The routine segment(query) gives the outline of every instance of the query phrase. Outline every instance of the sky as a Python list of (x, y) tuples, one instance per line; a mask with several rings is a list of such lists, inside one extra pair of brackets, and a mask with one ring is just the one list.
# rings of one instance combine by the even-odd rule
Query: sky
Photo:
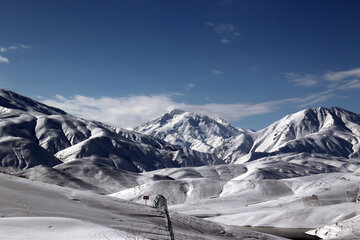
[(259, 130), (289, 114), (311, 107), (339, 107), (360, 114), (360, 1), (334, 0), (273, 0), (75, 0), (0, 0), (0, 87), (11, 90), (47, 104), (61, 108), (76, 116), (97, 120), (125, 128), (133, 127), (176, 108), (221, 117), (237, 127)]

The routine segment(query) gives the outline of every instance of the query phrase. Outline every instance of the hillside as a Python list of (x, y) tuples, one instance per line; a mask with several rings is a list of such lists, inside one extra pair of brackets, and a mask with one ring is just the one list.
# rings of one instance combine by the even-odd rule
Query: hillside
[(220, 159), (210, 154), (197, 152), (187, 148), (173, 145), (155, 138), (123, 129), (112, 127), (102, 123), (78, 118), (63, 111), (40, 103), (7, 90), (0, 90), (0, 147), (1, 151), (0, 166), (10, 168), (14, 171), (31, 168), (40, 165), (51, 167), (73, 160), (86, 160), (120, 169), (136, 172), (145, 171), (168, 167), (197, 166), (223, 163)]

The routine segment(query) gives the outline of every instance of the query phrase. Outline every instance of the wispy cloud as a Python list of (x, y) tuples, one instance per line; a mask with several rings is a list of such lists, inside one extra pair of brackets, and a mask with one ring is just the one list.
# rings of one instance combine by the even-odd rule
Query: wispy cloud
[(288, 81), (295, 83), (295, 84), (300, 86), (309, 87), (317, 85), (319, 81), (316, 76), (308, 74), (302, 74), (288, 73), (283, 74), (290, 80)]
[(360, 89), (360, 80), (358, 79), (354, 79), (352, 80), (351, 80), (347, 82), (346, 83), (339, 86), (339, 89), (345, 90), (354, 89)]
[(195, 88), (195, 84), (193, 83), (189, 83), (188, 85), (187, 83), (187, 88), (191, 89), (194, 88)]
[(0, 56), (0, 63), (9, 63), (9, 62), (8, 58), (7, 58)]
[[(360, 89), (360, 79), (356, 79), (357, 71), (352, 70), (348, 71), (344, 71), (337, 75), (336, 74), (340, 72), (332, 72), (337, 80), (341, 74), (342, 78), (342, 84), (338, 84), (331, 88), (325, 88), (325, 90), (311, 93), (307, 95), (255, 103), (251, 103), (237, 102), (229, 104), (218, 103), (198, 104), (188, 104), (175, 100), (175, 97), (181, 96), (181, 93), (162, 94), (152, 95), (139, 95), (123, 97), (101, 97), (97, 98), (78, 95), (71, 97), (66, 97), (58, 95), (50, 99), (39, 99), (46, 104), (58, 107), (74, 115), (107, 123), (111, 125), (127, 128), (131, 128), (139, 125), (171, 110), (177, 108), (193, 112), (206, 114), (221, 117), (230, 121), (238, 121), (246, 117), (269, 113), (279, 109), (291, 106), (297, 108), (313, 107), (330, 99), (338, 97), (339, 92), (351, 89)], [(316, 84), (323, 86), (326, 81), (323, 76), (310, 75), (304, 74), (300, 75), (292, 74), (288, 74), (286, 78), (291, 78), (296, 83), (300, 83), (305, 86), (312, 86)], [(189, 88), (195, 87), (195, 83), (190, 83), (186, 86)], [(221, 70), (211, 70), (215, 74), (221, 74)]]
[(177, 104), (171, 99), (172, 95), (154, 95), (148, 96), (142, 95), (138, 96), (118, 97), (119, 98), (103, 97), (97, 98), (78, 95), (68, 98), (60, 95), (56, 95), (55, 98), (42, 100), (43, 103), (60, 108), (76, 116), (88, 119), (96, 120), (116, 126), (127, 128), (136, 126), (161, 114), (169, 111), (177, 107)]
[(26, 49), (31, 47), (26, 45), (20, 44), (16, 45), (14, 45), (7, 47), (0, 47), (0, 52), (6, 52), (19, 49)]
[(297, 106), (295, 107), (302, 108), (309, 107), (319, 103), (325, 102), (331, 98), (336, 97), (336, 96), (333, 92), (333, 90), (326, 90), (328, 91), (324, 91), (311, 94), (301, 98), (300, 97), (296, 98), (293, 98), (290, 102), (290, 103), (294, 103)]
[(356, 68), (351, 70), (343, 71), (330, 71), (322, 75), (303, 74), (293, 73), (284, 73), (285, 77), (291, 82), (295, 83), (296, 85), (308, 87), (314, 86), (316, 85), (320, 87), (326, 87), (327, 91), (334, 92), (341, 90), (345, 90), (356, 89), (360, 88), (360, 68)]
[(353, 69), (345, 71), (341, 71), (335, 72), (331, 71), (323, 75), (322, 78), (328, 81), (332, 81), (335, 82), (344, 80), (348, 78), (360, 78), (360, 68), (356, 68), (354, 69)]
[(59, 95), (51, 99), (41, 99), (43, 103), (60, 108), (74, 115), (87, 119), (91, 119), (107, 123), (111, 125), (127, 128), (131, 128), (139, 125), (169, 111), (176, 108), (198, 113), (221, 117), (230, 121), (237, 121), (249, 116), (259, 115), (272, 112), (283, 107), (291, 105), (298, 107), (304, 107), (325, 101), (332, 96), (331, 93), (324, 92), (319, 94), (315, 94), (303, 97), (282, 99), (273, 101), (268, 101), (257, 103), (236, 103), (230, 104), (212, 103), (199, 105), (191, 104), (186, 104), (182, 102), (178, 102), (174, 100), (174, 94), (145, 95), (111, 98), (113, 97), (103, 97), (97, 98), (78, 95), (69, 98)]
[(211, 73), (215, 75), (219, 75), (223, 74), (223, 71), (217, 70), (211, 70)]
[(327, 84), (328, 89), (337, 90), (344, 90), (359, 89), (360, 87), (360, 68), (356, 68), (351, 70), (343, 71), (336, 71), (338, 72), (330, 71), (328, 72), (321, 77), (328, 85)]
[(222, 38), (221, 41), (223, 44), (230, 44), (231, 42), (232, 41), (227, 38)]
[(232, 41), (240, 36), (240, 34), (237, 30), (233, 24), (220, 23), (206, 22), (205, 25), (211, 27), (216, 34), (220, 37), (220, 41), (224, 44), (230, 44)]
[[(23, 49), (26, 48), (30, 48), (29, 46), (21, 44), (17, 44), (19, 45), (14, 45), (7, 47), (0, 47), (0, 52), (4, 53), (6, 52), (15, 50), (23, 48)], [(8, 63), (10, 62), (8, 58), (1, 56), (0, 57), (0, 63)]]
[(314, 105), (319, 103), (324, 102), (332, 98), (340, 97), (339, 94), (346, 94), (346, 91), (354, 89), (360, 89), (360, 68), (350, 69), (352, 70), (342, 71), (330, 71), (322, 75), (301, 74), (289, 73), (285, 73), (286, 78), (298, 85), (309, 87), (317, 85), (325, 90), (317, 92), (302, 98), (295, 98), (291, 103), (295, 104), (298, 107), (306, 107)]

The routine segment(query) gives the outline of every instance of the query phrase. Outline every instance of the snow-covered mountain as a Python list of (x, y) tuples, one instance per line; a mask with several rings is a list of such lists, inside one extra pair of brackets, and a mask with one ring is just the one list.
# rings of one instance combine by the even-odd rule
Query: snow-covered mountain
[(314, 153), (346, 158), (351, 159), (355, 159), (360, 157), (360, 115), (340, 108), (315, 108), (300, 111), (294, 114), (288, 115), (264, 129), (257, 132), (242, 134), (227, 140), (223, 145), (213, 151), (228, 162), (243, 162), (266, 156), (272, 156), (287, 153), (297, 154), (298, 153)]
[(229, 163), (239, 162), (239, 163), (267, 156), (271, 156), (279, 154), (290, 153), (296, 154), (301, 153), (315, 153), (347, 158), (360, 158), (360, 115), (340, 108), (315, 108), (303, 110), (294, 114), (288, 115), (264, 129), (256, 132), (255, 131), (238, 129), (223, 120), (203, 115), (196, 114), (179, 110), (175, 110), (169, 113), (163, 115), (134, 129), (136, 131), (159, 138), (174, 144), (184, 145), (198, 151), (212, 153)]
[[(16, 171), (15, 175), (35, 181), (30, 181), (0, 173), (2, 203), (0, 235), (14, 236), (14, 227), (24, 234), (30, 229), (38, 234), (48, 234), (57, 229), (56, 239), (68, 239), (58, 237), (69, 228), (63, 226), (71, 225), (73, 232), (82, 233), (82, 239), (99, 239), (104, 237), (89, 237), (88, 229), (94, 229), (98, 235), (104, 231), (115, 233), (115, 229), (124, 232), (132, 226), (147, 226), (152, 229), (162, 221), (157, 210), (112, 198), (116, 197), (142, 203), (144, 194), (150, 196), (151, 201), (159, 192), (167, 198), (171, 215), (175, 222), (175, 234), (181, 239), (251, 239), (281, 239), (257, 233), (245, 231), (240, 228), (222, 225), (281, 227), (292, 228), (308, 228), (301, 231), (319, 228), (315, 234), (321, 236), (329, 227), (342, 236), (358, 236), (358, 231), (349, 233), (350, 229), (358, 225), (360, 146), (360, 115), (338, 108), (320, 108), (304, 110), (286, 117), (257, 132), (235, 128), (224, 120), (179, 110), (172, 111), (131, 131), (109, 126), (102, 123), (78, 118), (63, 111), (40, 103), (7, 90), (0, 90), (0, 172)], [(163, 230), (153, 238), (166, 239)], [(39, 181), (67, 187), (63, 188), (35, 182)], [(335, 222), (340, 222), (344, 230), (335, 229)], [(97, 195), (93, 193), (109, 194), (113, 197)], [(200, 218), (218, 223), (203, 222)], [(37, 218), (24, 219), (24, 215)], [(47, 227), (49, 220), (54, 228)], [(198, 218), (177, 214), (184, 213)]]
[(302, 153), (319, 154), (350, 159), (360, 159), (360, 115), (338, 108), (323, 108), (307, 109), (287, 116), (260, 131), (243, 130), (232, 126), (222, 119), (178, 110), (174, 110), (140, 126), (131, 131), (119, 128), (112, 127), (102, 123), (78, 118), (56, 108), (48, 106), (10, 91), (0, 90), (0, 162), (2, 167), (10, 167), (18, 170), (25, 169), (40, 165), (51, 167), (73, 160), (86, 160), (115, 168), (138, 172), (170, 167), (196, 166), (226, 163), (241, 163), (256, 159), (284, 154), (291, 154), (296, 155)]
[(224, 120), (220, 118), (216, 118), (205, 115), (182, 111), (182, 110), (176, 109), (138, 127), (134, 128), (134, 131), (153, 136), (164, 140), (170, 143), (189, 147), (194, 150), (202, 152), (210, 152), (215, 148), (221, 145), (224, 140), (238, 135), (247, 131), (232, 126)]
[(180, 146), (176, 146), (161, 140), (142, 134), (109, 126), (100, 122), (84, 120), (71, 115), (59, 109), (48, 106), (28, 98), (7, 90), (0, 90), (0, 166), (18, 170), (30, 168), (39, 165), (43, 165), (51, 167), (66, 162), (74, 160), (86, 160), (133, 172), (146, 171), (167, 167), (198, 166), (206, 164), (218, 164), (223, 162), (212, 154), (199, 152)]

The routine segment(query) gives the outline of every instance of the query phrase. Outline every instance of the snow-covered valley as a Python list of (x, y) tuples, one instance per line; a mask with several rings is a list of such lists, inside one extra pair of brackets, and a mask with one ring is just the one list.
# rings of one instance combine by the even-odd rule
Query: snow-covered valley
[(150, 205), (158, 193), (167, 197), (170, 214), (173, 220), (176, 239), (281, 239), (276, 237), (245, 230), (238, 227), (270, 227), (306, 229), (308, 233), (326, 239), (359, 239), (360, 191), (360, 115), (338, 108), (325, 108), (307, 109), (287, 116), (260, 131), (245, 130), (233, 127), (223, 119), (176, 110), (161, 116), (138, 127), (133, 131), (75, 117), (59, 109), (48, 106), (7, 90), (0, 90), (0, 170), (7, 174), (0, 174), (0, 239), (22, 239), (26, 235), (28, 239), (169, 239), (162, 214), (157, 209), (144, 205), (143, 195), (150, 196)]

